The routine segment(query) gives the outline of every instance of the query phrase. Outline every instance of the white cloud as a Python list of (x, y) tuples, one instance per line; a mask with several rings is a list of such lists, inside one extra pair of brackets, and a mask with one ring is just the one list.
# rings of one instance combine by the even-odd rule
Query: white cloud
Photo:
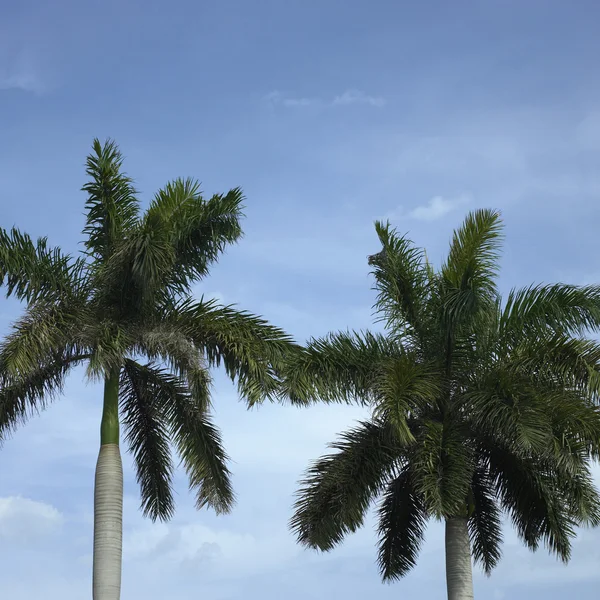
[(435, 196), (425, 205), (416, 207), (408, 213), (410, 217), (418, 220), (429, 221), (436, 220), (451, 212), (466, 201), (466, 197), (461, 197), (453, 199), (446, 198), (441, 196)]
[(27, 541), (33, 538), (50, 534), (58, 530), (63, 522), (63, 517), (57, 509), (49, 504), (21, 497), (12, 496), (0, 498), (0, 539)]
[(472, 197), (466, 193), (455, 197), (447, 197), (439, 195), (433, 197), (426, 203), (407, 211), (401, 206), (387, 213), (384, 218), (394, 222), (405, 217), (420, 221), (432, 222), (441, 218), (472, 201)]
[(298, 97), (289, 96), (278, 91), (272, 91), (264, 97), (264, 101), (268, 103), (271, 106), (275, 106), (280, 105), (289, 108), (304, 108), (321, 104), (321, 102), (318, 98)]
[[(12, 60), (8, 61), (5, 54), (4, 59), (0, 64), (0, 90), (18, 90), (40, 94), (46, 90), (46, 86), (41, 76), (35, 60), (26, 52), (21, 52)], [(5, 53), (7, 52), (6, 47), (0, 47), (0, 53)]]
[(45, 89), (39, 78), (34, 74), (30, 72), (22, 72), (10, 75), (0, 76), (0, 90), (6, 90), (15, 89), (38, 94), (42, 93)]
[(314, 98), (307, 98), (304, 97), (300, 98), (286, 98), (282, 99), (282, 104), (287, 107), (291, 107), (293, 108), (300, 107), (304, 107), (315, 106), (321, 103), (319, 100)]
[(340, 107), (352, 105), (365, 105), (380, 108), (387, 104), (383, 97), (369, 95), (362, 91), (354, 89), (349, 89), (340, 94), (335, 96), (332, 100), (326, 100), (316, 97), (297, 97), (285, 94), (276, 90), (269, 93), (263, 98), (266, 103), (273, 107), (278, 105), (288, 108), (304, 108), (321, 106), (324, 107)]
[(156, 525), (146, 522), (124, 536), (124, 559), (126, 563), (140, 562), (146, 566), (151, 565), (170, 571), (181, 569), (190, 569), (212, 578), (231, 578), (233, 572), (237, 577), (256, 574), (280, 566), (301, 552), (286, 530), (256, 535), (240, 530), (235, 531), (224, 527), (213, 528), (197, 522), (193, 521)]
[(332, 102), (333, 106), (349, 105), (356, 104), (364, 104), (379, 108), (384, 106), (386, 104), (386, 100), (382, 97), (369, 95), (362, 91), (354, 89), (351, 89), (338, 96), (336, 96)]

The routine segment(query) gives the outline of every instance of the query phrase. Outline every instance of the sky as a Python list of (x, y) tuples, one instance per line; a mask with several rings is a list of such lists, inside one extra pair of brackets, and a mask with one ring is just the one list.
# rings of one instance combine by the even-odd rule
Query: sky
[[(245, 239), (230, 249), (195, 291), (261, 314), (302, 341), (334, 330), (371, 327), (373, 294), (366, 257), (379, 250), (372, 221), (385, 218), (426, 250), (434, 264), (443, 260), (452, 231), (472, 208), (500, 208), (507, 229), (500, 282), (502, 291), (536, 282), (592, 283), (600, 280), (597, 227), (600, 209), (600, 79), (598, 74), (600, 5), (594, 0), (436, 0), (212, 0), (159, 2), (155, 0), (54, 1), (0, 0), (0, 227), (17, 227), (74, 253), (82, 247), (84, 162), (94, 137), (116, 139), (126, 157), (125, 169), (135, 180), (145, 205), (159, 187), (178, 175), (199, 178), (207, 195), (241, 185), (246, 195)], [(233, 514), (223, 517), (195, 509), (181, 472), (176, 479), (178, 512), (169, 524), (154, 524), (140, 517), (138, 489), (126, 454), (123, 598), (234, 600), (405, 598), (438, 599), (445, 595), (443, 533), (439, 524), (430, 526), (417, 569), (397, 584), (381, 584), (375, 562), (374, 520), (328, 555), (300, 549), (287, 529), (297, 482), (308, 464), (326, 451), (326, 445), (364, 413), (355, 407), (314, 407), (308, 411), (270, 404), (248, 412), (222, 374), (216, 373), (215, 414), (231, 457), (238, 502)], [(101, 390), (78, 371), (71, 376), (62, 398), (19, 430), (0, 452), (0, 597), (25, 599), (74, 600), (90, 596), (93, 474), (98, 449)], [(593, 600), (600, 589), (600, 531), (580, 531), (570, 565), (564, 566), (541, 549), (536, 555), (524, 549), (506, 524), (503, 562), (488, 579), (475, 569), (475, 597), (497, 600), (555, 600), (566, 597)], [(14, 301), (0, 299), (0, 334), (21, 310)]]

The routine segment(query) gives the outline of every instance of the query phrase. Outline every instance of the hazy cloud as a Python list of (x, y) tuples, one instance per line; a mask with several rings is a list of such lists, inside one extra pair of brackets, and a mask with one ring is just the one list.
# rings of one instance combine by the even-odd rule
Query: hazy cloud
[(34, 74), (30, 72), (21, 72), (16, 74), (0, 76), (0, 90), (6, 90), (15, 89), (38, 94), (42, 93), (44, 90), (44, 86), (38, 77)]
[(469, 200), (469, 196), (460, 196), (456, 198), (448, 198), (441, 196), (435, 196), (426, 204), (413, 209), (407, 214), (412, 218), (425, 221), (432, 221), (443, 217), (457, 208), (466, 204)]
[(468, 194), (464, 194), (454, 197), (447, 197), (439, 195), (433, 197), (426, 203), (415, 207), (407, 211), (402, 205), (398, 208), (387, 213), (384, 218), (392, 221), (396, 221), (405, 217), (416, 220), (429, 222), (437, 220), (443, 217), (459, 208), (468, 205), (472, 199)]
[(13, 496), (0, 498), (0, 539), (17, 540), (26, 541), (32, 538), (47, 535), (53, 533), (62, 525), (63, 517), (57, 509), (49, 504), (26, 498)]
[(354, 89), (349, 89), (331, 99), (324, 99), (317, 97), (298, 97), (286, 94), (279, 91), (272, 91), (263, 98), (271, 106), (282, 106), (288, 108), (327, 107), (338, 107), (354, 105), (364, 105), (379, 108), (383, 107), (386, 103), (385, 98), (370, 95), (362, 91)]
[(337, 106), (357, 104), (364, 104), (379, 108), (384, 106), (386, 104), (386, 100), (382, 97), (369, 95), (359, 90), (352, 89), (344, 92), (342, 95), (336, 96), (332, 102), (332, 106)]
[(12, 58), (7, 58), (12, 54), (4, 45), (0, 45), (0, 52), (4, 56), (0, 56), (0, 90), (19, 90), (39, 94), (43, 93), (46, 89), (45, 83), (40, 75), (38, 67), (33, 59), (25, 52), (18, 53)]
[(299, 97), (288, 96), (278, 91), (272, 91), (264, 97), (264, 101), (271, 106), (283, 106), (287, 108), (300, 108), (321, 105), (321, 100), (317, 98)]

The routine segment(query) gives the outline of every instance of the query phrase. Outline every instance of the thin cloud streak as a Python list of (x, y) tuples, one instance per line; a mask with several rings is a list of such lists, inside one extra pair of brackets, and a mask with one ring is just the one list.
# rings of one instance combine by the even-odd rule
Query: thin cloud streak
[(286, 94), (276, 90), (273, 91), (264, 96), (263, 100), (271, 107), (280, 106), (288, 108), (301, 108), (316, 107), (331, 108), (344, 107), (354, 105), (362, 105), (377, 108), (381, 108), (386, 105), (386, 101), (384, 97), (370, 95), (360, 90), (354, 89), (348, 89), (341, 94), (334, 96), (332, 100), (327, 100), (317, 97), (298, 97)]

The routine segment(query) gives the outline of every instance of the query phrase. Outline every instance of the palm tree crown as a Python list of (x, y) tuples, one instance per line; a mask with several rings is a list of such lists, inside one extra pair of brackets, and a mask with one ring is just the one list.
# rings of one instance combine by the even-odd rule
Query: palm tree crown
[(44, 408), (60, 390), (70, 369), (85, 362), (88, 376), (105, 379), (105, 390), (118, 390), (118, 406), (105, 403), (101, 434), (102, 443), (119, 443), (119, 414), (124, 425), (126, 440), (134, 458), (144, 513), (155, 519), (168, 519), (173, 512), (171, 441), (181, 458), (200, 507), (208, 504), (219, 512), (229, 511), (234, 500), (225, 451), (210, 415), (210, 367), (221, 365), (237, 383), (240, 394), (250, 405), (276, 395), (279, 383), (277, 370), (286, 352), (295, 347), (288, 336), (259, 317), (211, 301), (193, 300), (191, 286), (202, 278), (226, 247), (241, 237), (242, 193), (239, 188), (203, 199), (197, 181), (177, 179), (158, 192), (143, 214), (132, 182), (122, 171), (122, 156), (112, 140), (102, 144), (96, 139), (87, 162), (85, 252), (76, 259), (48, 246), (45, 238), (35, 242), (17, 230), (0, 230), (0, 283), (5, 283), (8, 292), (27, 302), (27, 309), (0, 347), (0, 440), (32, 414)]
[[(302, 359), (297, 359), (288, 379), (289, 393), (302, 401), (304, 377), (312, 382), (312, 396), (327, 401), (358, 401), (370, 408), (371, 417), (342, 435), (332, 446), (335, 451), (315, 462), (302, 482), (291, 525), (303, 545), (327, 552), (361, 526), (371, 504), (378, 499), (379, 566), (384, 580), (401, 578), (415, 565), (429, 519), (465, 523), (465, 539), (474, 559), (489, 573), (501, 557), (501, 515), (506, 513), (525, 545), (534, 550), (543, 542), (562, 559), (568, 560), (576, 524), (599, 524), (600, 511), (589, 468), (590, 460), (599, 458), (600, 413), (596, 405), (600, 346), (584, 337), (586, 331), (600, 326), (600, 288), (559, 285), (536, 286), (511, 292), (503, 304), (495, 284), (502, 233), (499, 213), (481, 209), (469, 215), (452, 239), (447, 260), (437, 272), (428, 262), (425, 253), (385, 224), (375, 223), (382, 250), (369, 258), (378, 295), (375, 308), (384, 325), (384, 333), (338, 333), (310, 341)], [(452, 598), (472, 597), (472, 592), (449, 593)], [(470, 579), (470, 555), (465, 568)]]

